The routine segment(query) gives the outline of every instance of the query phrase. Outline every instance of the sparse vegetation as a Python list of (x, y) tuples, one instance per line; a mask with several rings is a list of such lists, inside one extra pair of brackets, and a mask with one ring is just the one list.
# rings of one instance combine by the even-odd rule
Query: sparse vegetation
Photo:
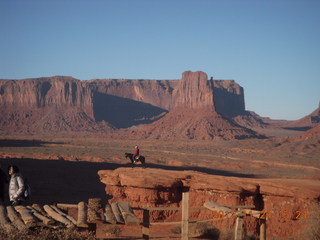
[(195, 236), (206, 237), (212, 239), (212, 240), (219, 239), (220, 232), (218, 229), (211, 225), (207, 223), (193, 223), (195, 224), (190, 224), (190, 235)]
[[(192, 223), (194, 224), (189, 224), (189, 236), (199, 237), (203, 237), (214, 240), (218, 240), (220, 235), (220, 230), (211, 225), (207, 223)], [(171, 232), (175, 234), (181, 234), (181, 226), (179, 225), (171, 228)]]
[(75, 229), (54, 229), (56, 230), (45, 228), (35, 228), (37, 229), (33, 229), (21, 231), (12, 230), (14, 231), (5, 231), (4, 229), (0, 229), (0, 239), (11, 240), (22, 240), (20, 239), (27, 240), (96, 240), (93, 233), (86, 231), (78, 231)]

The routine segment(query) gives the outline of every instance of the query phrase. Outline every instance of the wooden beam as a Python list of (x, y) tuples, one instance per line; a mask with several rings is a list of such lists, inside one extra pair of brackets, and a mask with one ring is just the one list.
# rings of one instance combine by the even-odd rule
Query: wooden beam
[(69, 220), (75, 225), (77, 224), (77, 222), (74, 218), (67, 214), (61, 211), (57, 206), (53, 205), (50, 206), (55, 210), (55, 211)]
[(79, 202), (77, 206), (78, 206), (78, 214), (77, 221), (76, 225), (79, 227), (86, 228), (88, 228), (87, 217), (87, 204), (84, 202)]
[(241, 216), (237, 216), (239, 217), (236, 217), (235, 235), (235, 240), (243, 240), (243, 217)]
[(54, 223), (54, 220), (49, 218), (45, 216), (37, 210), (34, 208), (30, 206), (27, 206), (27, 207), (37, 219), (39, 219), (42, 223), (46, 225), (50, 225)]
[(204, 204), (204, 208), (205, 207), (212, 211), (216, 211), (231, 212), (232, 210), (231, 208), (227, 207), (224, 206), (216, 202), (205, 202)]
[(33, 223), (33, 226), (36, 222), (36, 220), (34, 216), (30, 210), (24, 206), (19, 205), (14, 207), (16, 211), (20, 214), (21, 218), (24, 223), (25, 224), (31, 226)]
[(183, 192), (182, 195), (182, 227), (182, 237), (181, 235), (182, 240), (188, 240), (189, 230), (188, 226), (189, 224), (189, 192)]
[(7, 206), (7, 211), (8, 217), (13, 225), (19, 230), (23, 230), (27, 228), (23, 222), (18, 215), (18, 214), (12, 206)]
[(266, 240), (266, 220), (264, 219), (260, 219), (260, 240)]
[(61, 203), (57, 203), (57, 207), (64, 210), (68, 210), (70, 208), (77, 208), (78, 206), (78, 204), (71, 204)]
[(32, 208), (36, 210), (40, 213), (45, 216), (46, 214), (46, 213), (41, 205), (37, 204), (32, 204)]
[(12, 231), (14, 229), (12, 225), (10, 223), (7, 217), (5, 207), (2, 205), (0, 205), (0, 226), (2, 226), (5, 231), (8, 232)]
[(117, 203), (115, 202), (111, 204), (111, 207), (117, 222), (123, 224), (125, 223), (122, 215), (119, 208)]
[(139, 221), (137, 217), (135, 215), (128, 202), (122, 201), (118, 201), (120, 202), (117, 202), (119, 209), (122, 215), (126, 225), (139, 225)]
[(73, 227), (74, 227), (74, 224), (67, 218), (63, 216), (54, 210), (51, 206), (47, 205), (44, 205), (43, 207), (47, 214), (51, 217), (57, 221), (62, 223), (68, 227), (68, 228)]
[(116, 218), (113, 212), (110, 204), (108, 202), (105, 206), (105, 221), (108, 223), (112, 224), (116, 224)]

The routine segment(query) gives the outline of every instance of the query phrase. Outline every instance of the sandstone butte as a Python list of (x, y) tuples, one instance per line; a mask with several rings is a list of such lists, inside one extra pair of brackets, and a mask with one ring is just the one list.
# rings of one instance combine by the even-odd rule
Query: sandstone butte
[[(196, 207), (203, 206), (204, 202), (213, 201), (227, 206), (244, 205), (255, 205), (255, 210), (261, 210), (268, 211), (267, 230), (268, 239), (275, 237), (279, 238), (298, 237), (300, 233), (305, 227), (309, 217), (313, 210), (314, 204), (320, 197), (319, 191), (320, 185), (319, 181), (286, 179), (256, 179), (210, 175), (193, 171), (171, 171), (159, 169), (141, 168), (119, 168), (115, 170), (101, 170), (97, 173), (100, 177), (100, 181), (106, 185), (105, 190), (107, 195), (113, 197), (108, 201), (113, 202), (122, 200), (130, 202), (132, 207), (173, 206), (181, 206), (182, 187), (188, 187), (190, 196), (189, 207)], [(151, 217), (150, 221), (177, 221), (181, 220), (181, 212), (177, 211), (152, 211)], [(246, 216), (244, 219), (244, 225), (248, 232), (258, 234), (259, 224), (259, 220), (252, 217)], [(189, 217), (194, 220), (209, 219), (214, 217), (212, 212), (208, 210), (192, 210)], [(218, 220), (213, 222), (216, 227), (222, 230), (229, 228), (234, 228), (235, 220), (230, 218), (225, 220)], [(142, 211), (136, 210), (136, 213), (142, 221)]]
[[(0, 80), (0, 108), (1, 112), (0, 125), (0, 133), (9, 134), (40, 134), (49, 135), (53, 132), (57, 134), (106, 134), (121, 138), (135, 137), (157, 139), (201, 139), (210, 140), (251, 138), (261, 136), (247, 127), (267, 127), (271, 124), (263, 122), (263, 118), (245, 109), (244, 92), (243, 88), (233, 80), (217, 80), (209, 79), (206, 73), (200, 71), (196, 72), (185, 71), (180, 80), (154, 80), (138, 79), (134, 80), (122, 79), (95, 79), (83, 81), (70, 77), (60, 76), (15, 80)], [(319, 118), (319, 111), (299, 122), (299, 126), (303, 126), (303, 123), (314, 126)]]

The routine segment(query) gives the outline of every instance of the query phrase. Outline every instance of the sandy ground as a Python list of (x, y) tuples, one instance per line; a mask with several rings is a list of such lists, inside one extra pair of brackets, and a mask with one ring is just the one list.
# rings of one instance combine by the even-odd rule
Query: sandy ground
[(171, 170), (191, 170), (215, 175), (226, 176), (257, 178), (296, 179), (308, 179), (319, 180), (320, 168), (316, 152), (302, 154), (288, 151), (280, 151), (272, 149), (274, 142), (270, 141), (224, 141), (220, 142), (202, 141), (178, 141), (174, 142), (156, 141), (113, 140), (100, 138), (61, 138), (57, 139), (23, 138), (9, 138), (2, 136), (0, 140), (0, 167), (7, 172), (7, 167), (11, 164), (15, 164), (20, 168), (21, 172), (28, 180), (32, 188), (32, 201), (39, 203), (57, 202), (74, 203), (97, 197), (106, 200), (105, 185), (100, 182), (97, 171), (103, 169), (114, 169), (120, 167), (129, 166), (129, 160), (124, 158), (124, 153), (133, 151), (133, 146), (139, 143), (142, 154), (146, 157), (147, 167)]

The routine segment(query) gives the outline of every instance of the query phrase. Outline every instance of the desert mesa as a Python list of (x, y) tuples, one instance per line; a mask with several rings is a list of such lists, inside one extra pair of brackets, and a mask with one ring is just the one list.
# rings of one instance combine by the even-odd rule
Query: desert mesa
[(310, 129), (320, 123), (319, 108), (305, 118), (297, 121), (274, 121), (270, 119), (261, 117), (254, 113), (245, 109), (245, 98), (243, 88), (233, 80), (217, 80), (209, 79), (206, 73), (200, 71), (196, 72), (185, 71), (180, 80), (155, 80), (97, 79), (82, 81), (69, 77), (59, 76), (17, 80), (0, 80), (0, 107), (1, 111), (0, 126), (1, 133), (50, 134), (53, 130), (56, 134), (65, 132), (70, 133), (102, 133), (114, 135), (147, 139), (201, 139), (205, 140), (220, 139), (235, 139), (264, 137), (252, 129), (257, 128), (268, 128), (275, 126)]
[[(182, 188), (189, 188), (191, 207), (198, 207), (207, 202), (213, 201), (223, 205), (255, 205), (254, 210), (269, 212), (270, 216), (267, 220), (267, 239), (312, 239), (308, 233), (320, 216), (312, 214), (319, 211), (320, 187), (320, 106), (308, 115), (295, 121), (275, 120), (246, 109), (244, 88), (233, 80), (216, 80), (201, 71), (187, 71), (182, 73), (181, 79), (161, 80), (137, 79), (94, 79), (85, 81), (65, 76), (58, 76), (16, 80), (0, 79), (0, 162), (3, 169), (12, 164), (19, 165), (33, 187), (32, 201), (44, 204), (50, 201), (74, 203), (93, 197), (99, 197), (109, 202), (126, 201), (136, 208), (153, 207), (181, 207)], [(259, 239), (259, 220), (246, 216), (243, 223), (248, 237)], [(146, 169), (139, 164), (131, 165), (124, 152), (133, 152), (135, 145), (139, 145), (142, 155), (146, 157)], [(209, 223), (219, 229), (220, 237), (206, 239), (223, 239), (225, 233), (236, 226), (233, 218)], [(165, 211), (152, 214), (152, 221), (181, 221), (180, 213), (173, 211)], [(192, 211), (192, 219), (212, 218), (212, 212)], [(136, 212), (141, 222), (144, 214)]]

